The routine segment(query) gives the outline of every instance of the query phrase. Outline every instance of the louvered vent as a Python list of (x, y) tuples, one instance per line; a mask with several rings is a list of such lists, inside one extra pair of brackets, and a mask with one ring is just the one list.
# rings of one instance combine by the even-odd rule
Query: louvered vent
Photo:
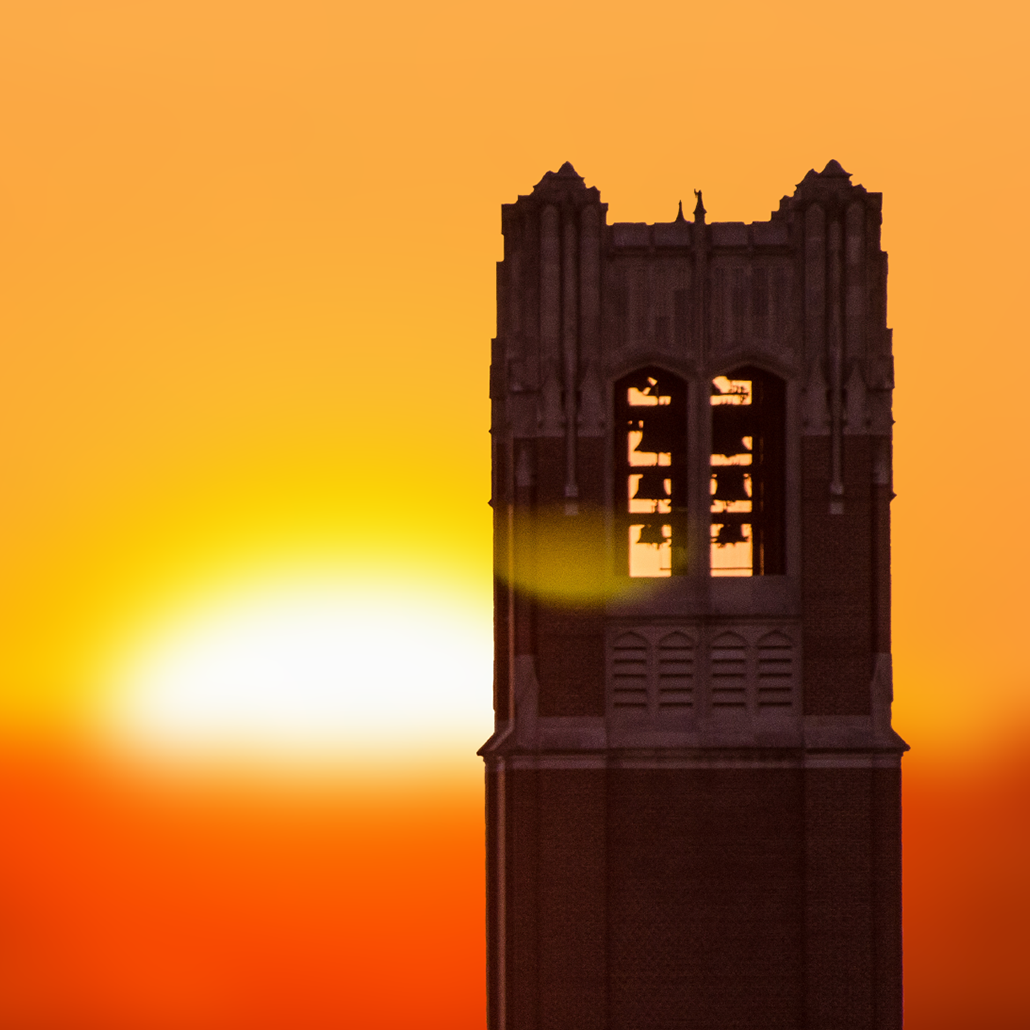
[(624, 633), (614, 641), (612, 660), (613, 706), (617, 709), (628, 709), (647, 710), (647, 641), (642, 637), (633, 633)]
[(726, 632), (713, 639), (711, 651), (711, 695), (713, 708), (744, 708), (747, 702), (746, 693), (747, 666), (746, 657), (746, 641), (738, 635)]
[(693, 707), (694, 689), (694, 641), (684, 633), (676, 632), (663, 637), (659, 644), (658, 658), (659, 670), (659, 687), (658, 698), (659, 708), (671, 711), (687, 709)]
[(758, 662), (758, 708), (791, 708), (793, 688), (793, 642), (783, 634), (775, 631), (767, 634), (760, 639), (757, 646)]

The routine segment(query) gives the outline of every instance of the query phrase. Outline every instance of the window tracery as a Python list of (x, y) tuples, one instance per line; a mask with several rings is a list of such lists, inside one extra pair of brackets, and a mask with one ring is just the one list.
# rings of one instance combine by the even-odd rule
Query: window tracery
[(746, 576), (784, 573), (784, 482), (784, 449), (785, 391), (782, 379), (755, 367), (742, 367), (713, 379), (711, 393), (712, 419), (712, 440), (710, 465), (711, 569), (712, 576)]
[(630, 374), (616, 384), (617, 549), (621, 566), (633, 577), (665, 577), (686, 572), (686, 529), (687, 491), (686, 461), (687, 427), (686, 413), (687, 401), (686, 383), (673, 374), (654, 366)]

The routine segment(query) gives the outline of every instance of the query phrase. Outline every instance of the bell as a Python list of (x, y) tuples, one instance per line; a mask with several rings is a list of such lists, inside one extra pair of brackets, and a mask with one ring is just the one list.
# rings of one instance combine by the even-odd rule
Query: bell
[(648, 371), (637, 373), (625, 381), (628, 388), (632, 389), (635, 388), (641, 393), (647, 395), (653, 395), (657, 396), (657, 381), (653, 375)]
[(747, 423), (750, 411), (739, 407), (726, 405), (712, 408), (712, 453), (727, 456), (751, 452), (743, 443), (744, 436), (754, 436)]
[(753, 384), (750, 379), (738, 380), (727, 379), (728, 386), (725, 390), (714, 380), (712, 381), (711, 396), (720, 398), (727, 397), (732, 399), (728, 403), (743, 404), (753, 388)]
[(644, 470), (641, 474), (632, 499), (653, 500), (667, 500), (670, 494), (666, 489), (665, 484), (667, 477), (665, 470), (658, 468)]
[(643, 420), (642, 437), (634, 450), (640, 453), (671, 453), (682, 449), (684, 442), (681, 433), (677, 432), (675, 425), (652, 417)]
[(738, 521), (734, 521), (720, 524), (714, 543), (719, 546), (743, 543), (747, 542), (746, 538), (742, 533), (743, 523)]
[(659, 546), (665, 543), (667, 538), (664, 536), (662, 523), (654, 522), (648, 522), (643, 525), (640, 530), (638, 535), (637, 542), (641, 544)]
[(744, 466), (713, 466), (712, 476), (716, 481), (716, 489), (712, 496), (712, 500), (728, 502), (749, 501), (751, 497), (747, 490), (746, 480), (751, 477)]

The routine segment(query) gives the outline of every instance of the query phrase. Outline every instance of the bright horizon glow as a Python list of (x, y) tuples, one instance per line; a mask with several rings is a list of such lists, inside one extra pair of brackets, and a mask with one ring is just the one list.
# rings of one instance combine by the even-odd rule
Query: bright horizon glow
[(216, 592), (154, 625), (112, 668), (96, 725), (106, 742), (145, 759), (178, 763), (249, 760), (277, 765), (362, 766), (469, 755), (489, 736), (492, 662), (491, 615), (439, 589), (403, 581), (369, 583), (312, 574), (267, 580)]

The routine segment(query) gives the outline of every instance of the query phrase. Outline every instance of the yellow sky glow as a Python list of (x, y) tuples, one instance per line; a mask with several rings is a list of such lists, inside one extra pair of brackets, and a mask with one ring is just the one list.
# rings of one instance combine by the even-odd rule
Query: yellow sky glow
[(195, 603), (240, 591), (286, 563), (396, 572), (409, 605), (427, 576), (481, 612), (491, 605), (487, 364), (494, 319), (494, 262), (500, 257), (499, 209), (568, 158), (610, 205), (609, 220), (669, 220), (694, 188), (703, 188), (710, 220), (764, 219), (809, 168), (836, 157), (867, 188), (882, 192), (896, 358), (895, 644), (899, 729), (915, 741), (958, 749), (970, 732), (969, 696), (978, 698), (980, 737), (1028, 717), (1023, 589), (1030, 567), (1016, 515), (1028, 502), (1021, 405), (973, 384), (998, 376), (1018, 384), (1030, 373), (1024, 309), (1027, 213), (1010, 182), (1026, 164), (1026, 9), (996, 0), (976, 8), (874, 2), (858, 8), (745, 2), (701, 7), (659, 1), (635, 13), (613, 3), (486, 5), (463, 2), (358, 7), (317, 0), (154, 0), (150, 3), (45, 1), (9, 6), (0, 35), (0, 89), (6, 157), (0, 169), (0, 334), (0, 470), (6, 498), (0, 514), (0, 724), (50, 726), (93, 710), (98, 673)]

